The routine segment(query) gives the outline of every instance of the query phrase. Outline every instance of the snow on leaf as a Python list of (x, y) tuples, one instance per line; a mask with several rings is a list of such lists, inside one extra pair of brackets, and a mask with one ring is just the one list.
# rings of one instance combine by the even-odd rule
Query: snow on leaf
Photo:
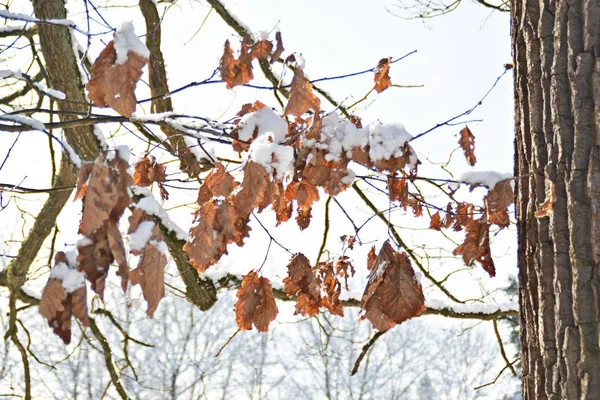
[(480, 263), (484, 269), (491, 277), (495, 277), (495, 268), (491, 253), (489, 239), (489, 230), (490, 224), (483, 221), (484, 217), (478, 220), (473, 220), (467, 225), (465, 239), (463, 243), (453, 250), (453, 254), (462, 256), (465, 265), (470, 266), (476, 261)]
[(389, 76), (389, 70), (391, 58), (382, 58), (379, 62), (376, 68), (374, 79), (375, 85), (375, 89), (378, 94), (382, 92), (391, 86), (392, 82)]
[(248, 42), (251, 39), (247, 35), (242, 42), (239, 59), (235, 58), (233, 51), (228, 40), (225, 42), (223, 55), (220, 62), (220, 71), (222, 80), (227, 83), (227, 88), (231, 89), (236, 86), (246, 84), (253, 79), (252, 66), (252, 59)]
[(310, 182), (315, 186), (319, 186), (323, 188), (327, 194), (334, 196), (348, 188), (353, 182), (355, 177), (354, 172), (347, 168), (348, 159), (344, 157), (339, 161), (328, 161), (323, 150), (319, 149), (314, 149), (306, 156), (309, 158), (302, 172), (302, 180)]
[(475, 137), (466, 125), (459, 133), (460, 137), (458, 143), (463, 150), (465, 157), (467, 161), (470, 166), (474, 166), (476, 162), (476, 157), (474, 153), (475, 147)]
[(253, 324), (260, 332), (267, 332), (270, 323), (276, 318), (278, 311), (270, 281), (264, 277), (259, 277), (255, 271), (251, 271), (247, 275), (243, 276), (241, 287), (237, 290), (237, 301), (234, 307), (236, 315), (236, 321), (240, 330), (251, 330)]
[(160, 301), (164, 296), (164, 271), (167, 264), (167, 258), (165, 252), (159, 247), (163, 246), (166, 247), (159, 226), (153, 222), (144, 210), (136, 208), (129, 219), (129, 228), (128, 233), (130, 237), (138, 232), (143, 226), (152, 228), (148, 235), (144, 235), (144, 243), (136, 243), (135, 247), (132, 244), (130, 253), (141, 256), (138, 263), (137, 268), (127, 273), (132, 285), (140, 284), (144, 298), (147, 303), (147, 312), (148, 317), (152, 318), (157, 308)]
[(510, 218), (508, 214), (508, 206), (514, 202), (515, 196), (511, 185), (512, 179), (506, 179), (497, 183), (492, 190), (489, 191), (488, 195), (484, 197), (484, 202), (486, 206), (485, 210), (487, 222), (498, 225), (503, 228), (510, 224)]
[(169, 194), (164, 185), (166, 178), (166, 167), (163, 165), (156, 162), (156, 158), (151, 155), (147, 155), (137, 162), (134, 167), (133, 181), (136, 186), (148, 187), (155, 183), (157, 183), (159, 187), (161, 198), (166, 201), (169, 197)]
[(556, 194), (556, 190), (554, 182), (547, 178), (545, 178), (545, 199), (543, 203), (538, 206), (534, 214), (535, 218), (541, 218), (548, 217), (553, 215), (553, 205), (557, 198)]
[(197, 204), (202, 204), (214, 197), (225, 196), (223, 197), (229, 196), (234, 189), (238, 186), (233, 177), (225, 168), (221, 163), (217, 162), (207, 177), (205, 178), (203, 183), (199, 190)]
[(284, 290), (288, 296), (295, 296), (297, 297), (295, 314), (299, 314), (311, 317), (319, 313), (319, 309), (321, 302), (320, 290), (310, 265), (310, 262), (301, 252), (293, 256), (288, 265), (288, 276), (283, 280), (284, 284)]
[(293, 115), (299, 117), (311, 109), (315, 114), (318, 114), (320, 110), (320, 100), (312, 91), (312, 85), (305, 77), (301, 68), (297, 67), (294, 72), (294, 76), (292, 80), (289, 100), (284, 111), (284, 116)]
[(148, 57), (131, 50), (128, 51), (126, 61), (117, 64), (117, 52), (115, 48), (114, 41), (111, 41), (101, 53), (92, 66), (90, 80), (86, 85), (91, 100), (94, 105), (101, 107), (109, 106), (122, 115), (128, 117), (135, 111), (137, 100), (135, 94), (135, 88), (142, 74), (142, 70), (148, 61)]
[(377, 330), (384, 331), (390, 329), (396, 325), (421, 314), (425, 310), (424, 299), (421, 286), (418, 282), (408, 257), (404, 252), (400, 253), (394, 250), (387, 240), (378, 254), (374, 263), (376, 267), (372, 270), (364, 293), (361, 302), (362, 313), (361, 320), (368, 319)]
[[(79, 319), (84, 326), (88, 326), (89, 322), (87, 312), (87, 307), (86, 290), (85, 285), (70, 292), (66, 290), (62, 281), (57, 277), (52, 276), (52, 273), (43, 290), (40, 302), (39, 311), (43, 317), (47, 319), (50, 326), (57, 335), (67, 344), (71, 342), (71, 316), (73, 315)], [(67, 258), (63, 252), (58, 252), (55, 257), (55, 267), (63, 267), (67, 265)], [(73, 270), (73, 273), (77, 273), (73, 267), (67, 267)]]

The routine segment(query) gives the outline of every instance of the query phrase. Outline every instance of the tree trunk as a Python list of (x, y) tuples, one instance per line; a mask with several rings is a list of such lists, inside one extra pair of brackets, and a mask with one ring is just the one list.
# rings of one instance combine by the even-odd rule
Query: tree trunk
[[(516, 174), (520, 282), (521, 350), (523, 373), (523, 394), (525, 399), (598, 399), (600, 395), (600, 354), (599, 350), (600, 314), (600, 0), (512, 0), (513, 55), (515, 62)], [(553, 210), (549, 216), (535, 218), (534, 213), (551, 191), (555, 191)]]

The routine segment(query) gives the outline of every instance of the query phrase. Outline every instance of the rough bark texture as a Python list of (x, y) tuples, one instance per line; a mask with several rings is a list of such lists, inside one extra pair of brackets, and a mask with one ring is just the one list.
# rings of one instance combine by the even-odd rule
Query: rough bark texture
[[(597, 399), (600, 394), (599, 378), (600, 370), (599, 336), (600, 330), (600, 78), (600, 0), (512, 0), (513, 55), (515, 60), (515, 82), (517, 209), (519, 240), (518, 260), (520, 271), (521, 332), (524, 399)], [(551, 216), (538, 219), (534, 217), (535, 210), (545, 199), (546, 187), (555, 186), (556, 198)]]

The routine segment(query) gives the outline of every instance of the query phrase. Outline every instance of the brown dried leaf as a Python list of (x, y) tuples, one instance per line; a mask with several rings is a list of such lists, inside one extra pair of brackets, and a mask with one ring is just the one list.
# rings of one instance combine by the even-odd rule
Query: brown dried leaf
[(231, 193), (238, 185), (235, 181), (232, 175), (227, 172), (224, 166), (220, 163), (216, 163), (209, 175), (205, 178), (203, 183), (199, 190), (198, 199), (197, 201), (200, 205), (214, 197), (222, 196), (226, 197), (230, 195)]
[(271, 181), (269, 175), (263, 166), (253, 161), (248, 161), (244, 167), (244, 175), (240, 190), (236, 195), (233, 201), (241, 216), (248, 216), (256, 206), (261, 211), (266, 207), (272, 203), (275, 192), (274, 185)]
[[(157, 232), (153, 232), (153, 234), (158, 233), (157, 238), (153, 240), (155, 244), (149, 242), (144, 248), (140, 259), (137, 268), (129, 272), (129, 277), (132, 285), (140, 284), (144, 298), (147, 303), (147, 308), (146, 315), (152, 319), (160, 301), (164, 296), (164, 270), (167, 263), (167, 257), (155, 246), (162, 242), (156, 240), (163, 237), (156, 225)], [(162, 243), (166, 249), (166, 244)]]
[(89, 179), (88, 187), (83, 198), (83, 209), (79, 232), (85, 236), (91, 237), (95, 231), (101, 228), (108, 219), (120, 196), (116, 187), (116, 180), (109, 167), (105, 162), (104, 157), (100, 155), (93, 165)]
[(313, 110), (314, 114), (318, 114), (320, 110), (320, 100), (312, 91), (312, 85), (304, 76), (302, 69), (296, 67), (292, 81), (289, 100), (284, 111), (284, 116), (291, 115), (299, 117), (301, 116), (309, 110)]
[(151, 155), (147, 155), (135, 164), (134, 169), (133, 181), (136, 186), (148, 187), (154, 183), (158, 184), (160, 190), (161, 198), (166, 201), (170, 195), (163, 184), (166, 180), (166, 168), (164, 165), (157, 163), (155, 157)]
[(429, 228), (432, 229), (440, 231), (442, 227), (442, 223), (441, 218), (439, 211), (432, 215), (431, 215)]
[(83, 198), (86, 192), (88, 187), (87, 182), (90, 175), (95, 164), (91, 162), (87, 163), (83, 163), (80, 169), (78, 179), (76, 191), (74, 198), (74, 201)]
[(253, 79), (252, 66), (252, 58), (248, 44), (249, 37), (245, 37), (243, 40), (240, 52), (240, 56), (238, 60), (234, 56), (228, 40), (225, 43), (223, 55), (220, 62), (221, 79), (227, 84), (227, 88), (231, 89), (236, 86), (246, 84)]
[(426, 309), (421, 286), (418, 282), (410, 262), (406, 254), (395, 251), (389, 243), (385, 242), (375, 261), (375, 267), (371, 272), (368, 283), (362, 298), (361, 305), (363, 314), (360, 319), (368, 319), (377, 330), (384, 331), (390, 329), (408, 319), (418, 316)]
[(236, 315), (236, 321), (240, 330), (251, 330), (253, 324), (260, 332), (267, 332), (270, 323), (276, 318), (278, 311), (270, 282), (267, 278), (259, 277), (255, 271), (251, 271), (247, 275), (243, 276), (241, 287), (237, 290), (237, 296), (238, 300), (234, 307)]
[(227, 245), (230, 243), (235, 243), (239, 246), (243, 246), (243, 239), (248, 236), (250, 229), (248, 225), (249, 218), (249, 214), (244, 217), (240, 215), (231, 200), (222, 201), (214, 199), (203, 204), (196, 213), (196, 218), (197, 224), (190, 229), (190, 238), (182, 248), (190, 258), (190, 262), (198, 271), (203, 272), (210, 266), (217, 262), (223, 254), (227, 254)]
[(241, 109), (236, 115), (241, 117), (249, 113), (254, 112), (266, 107), (267, 106), (258, 100), (254, 102), (256, 103), (247, 103), (243, 105)]
[(121, 64), (115, 64), (116, 58), (116, 52), (112, 40), (101, 53), (92, 66), (90, 81), (85, 85), (88, 89), (90, 98), (95, 105), (100, 107), (109, 106), (122, 115), (128, 117), (135, 111), (137, 100), (135, 96), (135, 88), (142, 74), (142, 69), (149, 62), (147, 58), (132, 51), (128, 51), (127, 60)]
[(110, 265), (114, 260), (105, 228), (104, 227), (95, 232), (92, 236), (88, 236), (90, 243), (80, 243), (77, 247), (78, 252), (77, 261), (78, 263), (77, 270), (85, 272), (86, 279), (90, 281), (92, 290), (98, 294), (102, 299), (104, 291), (106, 279)]
[(394, 176), (388, 176), (388, 187), (389, 197), (391, 201), (399, 201), (401, 205), (405, 211), (409, 203), (409, 194), (407, 181), (404, 177), (399, 179)]
[(460, 137), (458, 143), (463, 150), (465, 157), (467, 161), (470, 166), (474, 166), (476, 162), (476, 157), (474, 153), (475, 147), (475, 137), (466, 125), (460, 132)]
[(59, 280), (50, 278), (47, 282), (43, 290), (40, 303), (39, 310), (43, 317), (47, 319), (55, 334), (59, 336), (65, 344), (70, 343), (71, 337), (71, 315), (70, 308), (65, 307), (65, 301), (67, 298), (67, 293)]
[(311, 210), (313, 209), (309, 208), (308, 210), (304, 210), (299, 208), (297, 211), (296, 221), (301, 231), (309, 227), (312, 216)]
[(321, 299), (321, 305), (327, 309), (332, 315), (344, 316), (343, 306), (339, 298), (341, 291), (341, 284), (337, 278), (335, 273), (333, 264), (330, 262), (322, 262), (315, 265), (314, 269), (316, 276), (316, 281), (321, 287), (322, 292), (326, 295)]
[(271, 57), (271, 64), (272, 64), (278, 60), (285, 49), (284, 48), (280, 31), (277, 31), (275, 36), (276, 40), (276, 48)]
[(258, 41), (252, 46), (251, 50), (250, 55), (252, 59), (258, 59), (265, 58), (270, 55), (273, 49), (273, 45), (270, 41), (266, 40), (267, 39)]
[(454, 255), (461, 255), (466, 266), (470, 266), (476, 261), (480, 263), (484, 269), (491, 277), (495, 277), (495, 268), (493, 260), (491, 257), (489, 238), (489, 230), (490, 224), (483, 221), (483, 217), (479, 220), (472, 220), (467, 227), (466, 237), (463, 243), (456, 248), (453, 252)]
[(382, 58), (379, 62), (376, 68), (374, 79), (375, 85), (375, 89), (377, 93), (381, 93), (392, 85), (391, 80), (389, 76), (389, 70), (390, 66), (391, 58)]
[(372, 246), (368, 254), (367, 261), (367, 269), (370, 271), (372, 271), (376, 265), (376, 261), (377, 255), (376, 256), (375, 246)]
[(545, 199), (543, 203), (539, 205), (537, 209), (534, 214), (535, 218), (541, 218), (548, 217), (553, 215), (553, 205), (557, 199), (555, 186), (554, 182), (547, 178), (545, 178), (545, 188), (546, 186), (545, 195)]
[(486, 217), (487, 222), (498, 225), (502, 228), (507, 227), (510, 223), (510, 218), (508, 214), (508, 206), (514, 202), (515, 196), (511, 183), (512, 179), (506, 179), (497, 183), (492, 190), (489, 191), (488, 195), (484, 197)]
[[(77, 289), (70, 293), (64, 288), (61, 280), (51, 277), (44, 288), (40, 302), (39, 311), (48, 321), (53, 330), (63, 341), (66, 344), (70, 343), (71, 337), (71, 316), (73, 315), (81, 321), (84, 326), (89, 326), (87, 310), (86, 290), (85, 286)], [(55, 257), (55, 264), (62, 263), (67, 264), (67, 260), (66, 255), (62, 252), (58, 252)]]
[(128, 283), (128, 272), (129, 270), (127, 262), (125, 248), (121, 234), (116, 223), (111, 220), (107, 221), (107, 237), (110, 250), (113, 257), (119, 268), (117, 273), (121, 278), (121, 283), (122, 289), (125, 293)]
[(274, 194), (273, 201), (271, 205), (273, 210), (276, 214), (276, 227), (283, 222), (288, 221), (291, 217), (293, 210), (293, 201), (287, 198), (285, 190), (281, 182), (277, 182), (274, 188)]
[(299, 314), (311, 317), (318, 314), (321, 301), (321, 297), (319, 287), (316, 281), (311, 268), (310, 262), (301, 252), (293, 256), (288, 266), (288, 276), (283, 280), (284, 284), (284, 290), (288, 296), (296, 296), (297, 298), (295, 314)]

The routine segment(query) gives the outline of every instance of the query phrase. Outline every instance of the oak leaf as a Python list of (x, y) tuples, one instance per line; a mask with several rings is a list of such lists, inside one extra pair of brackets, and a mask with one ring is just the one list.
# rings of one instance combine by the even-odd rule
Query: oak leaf
[(384, 58), (379, 61), (377, 66), (374, 78), (375, 84), (375, 89), (378, 94), (382, 92), (391, 86), (392, 82), (389, 76), (389, 70), (390, 66), (391, 58)]
[(132, 285), (140, 284), (147, 308), (146, 314), (152, 319), (161, 299), (163, 298), (165, 293), (164, 286), (164, 271), (167, 264), (167, 259), (166, 255), (167, 247), (158, 224), (154, 223), (145, 211), (136, 207), (129, 219), (129, 224), (128, 235), (135, 234), (144, 222), (151, 222), (152, 229), (146, 243), (135, 243), (142, 248), (133, 247), (129, 250), (132, 254), (141, 256), (136, 269), (130, 271), (128, 275)]
[(344, 316), (343, 306), (339, 298), (341, 294), (341, 284), (335, 273), (333, 262), (327, 261), (329, 262), (321, 262), (315, 265), (314, 269), (316, 277), (316, 281), (319, 285), (323, 294), (321, 304), (324, 307), (333, 315)]
[(227, 83), (227, 88), (231, 89), (236, 86), (246, 84), (253, 79), (252, 66), (253, 56), (250, 54), (251, 50), (249, 46), (250, 37), (246, 36), (242, 42), (239, 58), (235, 58), (233, 51), (228, 40), (225, 42), (223, 55), (220, 62), (220, 71), (222, 80)]
[(137, 102), (135, 94), (135, 88), (142, 74), (142, 69), (149, 62), (147, 58), (133, 51), (128, 52), (126, 61), (120, 64), (116, 64), (116, 51), (112, 40), (101, 53), (92, 66), (90, 80), (86, 85), (90, 99), (94, 105), (101, 107), (109, 106), (123, 116), (130, 117), (135, 110)]
[(236, 315), (236, 321), (240, 330), (251, 330), (253, 324), (260, 332), (267, 332), (270, 323), (276, 318), (278, 311), (270, 281), (264, 277), (259, 277), (255, 271), (251, 271), (247, 275), (243, 276), (241, 287), (237, 290), (237, 301), (234, 307)]
[(470, 166), (474, 166), (476, 162), (476, 157), (474, 153), (475, 147), (475, 137), (466, 125), (459, 133), (460, 137), (458, 143), (463, 150), (465, 157), (467, 161)]
[(221, 163), (217, 162), (207, 177), (205, 178), (203, 183), (199, 190), (197, 203), (201, 205), (212, 198), (221, 196), (225, 197), (229, 196), (234, 189), (238, 186), (238, 184), (230, 173), (226, 171), (225, 167)]
[(489, 230), (490, 224), (483, 221), (483, 217), (478, 220), (472, 220), (467, 227), (467, 230), (464, 242), (456, 248), (454, 249), (453, 254), (462, 256), (465, 265), (470, 266), (476, 261), (480, 263), (484, 269), (489, 274), (490, 278), (495, 276), (495, 268), (491, 253), (489, 239)]
[(269, 40), (264, 39), (256, 42), (251, 48), (250, 55), (252, 59), (260, 59), (265, 58), (270, 55), (273, 49), (273, 45)]
[(280, 31), (277, 31), (275, 36), (276, 40), (276, 48), (272, 55), (271, 56), (271, 64), (279, 60), (280, 57), (284, 50), (282, 39)]
[(292, 80), (289, 99), (288, 103), (284, 111), (284, 116), (291, 115), (299, 117), (311, 109), (315, 114), (318, 114), (320, 110), (320, 100), (312, 91), (312, 85), (305, 77), (301, 68), (297, 67), (294, 72), (294, 76)]
[(182, 248), (190, 258), (190, 263), (198, 270), (202, 272), (215, 263), (227, 252), (227, 245), (234, 242), (239, 246), (243, 246), (243, 239), (248, 236), (250, 229), (248, 225), (249, 215), (241, 216), (230, 198), (225, 200), (214, 199), (204, 203), (195, 214), (197, 224), (190, 229), (190, 238)]
[[(77, 269), (84, 272), (88, 281), (90, 281), (92, 290), (98, 294), (102, 299), (104, 293), (105, 281), (108, 274), (109, 266), (113, 263), (114, 259), (108, 238), (106, 228), (103, 227), (90, 236), (86, 236), (86, 240), (78, 242), (77, 249), (78, 253), (77, 260), (78, 264)], [(127, 279), (123, 275), (121, 279)]]
[(299, 314), (311, 317), (319, 313), (319, 309), (321, 302), (320, 290), (310, 265), (310, 262), (301, 252), (293, 256), (288, 265), (288, 276), (283, 280), (285, 293), (289, 296), (297, 296), (295, 314)]
[(497, 182), (493, 189), (489, 191), (488, 195), (484, 197), (485, 211), (487, 222), (498, 225), (503, 228), (510, 224), (510, 218), (508, 214), (508, 207), (514, 202), (515, 196), (511, 185), (512, 179), (506, 179), (499, 182)]
[(156, 162), (156, 158), (151, 155), (146, 155), (143, 159), (139, 160), (134, 166), (133, 182), (137, 186), (147, 187), (152, 185), (153, 183), (157, 183), (159, 188), (161, 197), (164, 200), (168, 200), (169, 194), (164, 184), (166, 180), (166, 166)]
[(361, 301), (362, 315), (360, 319), (368, 319), (378, 331), (385, 331), (406, 320), (420, 315), (426, 309), (421, 286), (417, 280), (413, 269), (406, 253), (395, 251), (387, 240), (382, 247), (374, 263), (375, 267), (371, 271), (367, 285)]
[(68, 265), (67, 258), (63, 252), (58, 252), (55, 257), (55, 268), (63, 268), (62, 275), (57, 273), (54, 277), (52, 272), (43, 290), (40, 302), (39, 311), (43, 317), (47, 319), (50, 326), (57, 335), (62, 339), (65, 344), (69, 344), (71, 340), (71, 319), (73, 315), (80, 320), (84, 326), (88, 326), (89, 322), (87, 310), (87, 300), (85, 283), (82, 287), (73, 286), (71, 282), (67, 283), (67, 289), (61, 279), (67, 279), (63, 274), (78, 274), (75, 271), (75, 266)]
[(389, 197), (391, 201), (399, 201), (401, 206), (406, 210), (409, 203), (409, 194), (407, 180), (404, 178), (397, 178), (392, 175), (388, 177), (388, 189)]

